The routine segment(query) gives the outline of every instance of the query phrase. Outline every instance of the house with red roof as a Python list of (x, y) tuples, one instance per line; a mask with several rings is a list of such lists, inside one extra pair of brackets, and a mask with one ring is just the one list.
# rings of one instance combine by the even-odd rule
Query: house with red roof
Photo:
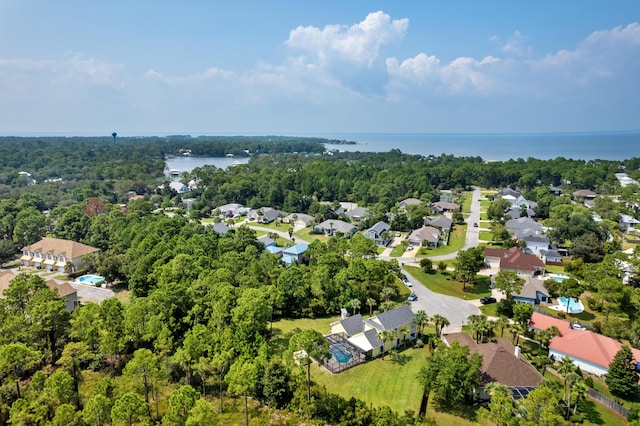
[[(528, 328), (534, 330), (543, 330), (555, 325), (560, 331), (562, 335), (553, 338), (549, 346), (549, 356), (553, 359), (557, 360), (565, 356), (569, 357), (577, 367), (584, 371), (600, 376), (607, 374), (609, 366), (617, 352), (622, 348), (623, 344), (615, 339), (587, 330), (572, 328), (570, 322), (549, 316), (534, 312)], [(640, 360), (640, 350), (631, 348), (634, 360)]]
[(543, 261), (535, 255), (524, 253), (517, 247), (506, 249), (484, 248), (485, 262), (491, 265), (499, 266), (499, 270), (504, 270), (513, 271), (519, 274), (530, 275), (540, 275), (544, 273), (545, 269), (545, 265)]

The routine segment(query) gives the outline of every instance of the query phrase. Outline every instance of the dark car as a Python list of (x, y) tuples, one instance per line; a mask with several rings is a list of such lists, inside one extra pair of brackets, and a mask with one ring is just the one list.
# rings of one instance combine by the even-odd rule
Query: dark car
[(480, 299), (480, 301), (481, 304), (489, 304), (496, 303), (496, 299), (495, 297), (487, 296)]

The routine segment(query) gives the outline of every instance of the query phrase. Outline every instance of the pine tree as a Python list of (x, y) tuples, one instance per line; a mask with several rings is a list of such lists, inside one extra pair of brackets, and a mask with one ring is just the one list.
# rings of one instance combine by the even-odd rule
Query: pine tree
[(617, 352), (609, 367), (605, 380), (611, 393), (615, 395), (626, 397), (632, 395), (637, 392), (637, 376), (633, 362), (633, 357), (630, 348), (625, 345)]

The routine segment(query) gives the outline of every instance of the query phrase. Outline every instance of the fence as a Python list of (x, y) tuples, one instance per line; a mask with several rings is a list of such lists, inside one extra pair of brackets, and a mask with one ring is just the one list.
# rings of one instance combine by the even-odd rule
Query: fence
[(593, 389), (589, 389), (588, 393), (589, 397), (595, 400), (602, 405), (606, 407), (612, 411), (626, 418), (628, 414), (628, 409), (619, 404), (602, 394), (598, 392)]

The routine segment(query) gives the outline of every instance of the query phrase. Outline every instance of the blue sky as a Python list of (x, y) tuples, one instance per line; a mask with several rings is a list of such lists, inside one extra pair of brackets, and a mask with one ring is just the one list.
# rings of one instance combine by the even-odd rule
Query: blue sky
[(582, 0), (494, 1), (274, 1), (137, 1), (0, 0), (0, 134), (106, 134), (135, 135), (176, 133), (207, 134), (307, 134), (377, 132), (401, 133), (434, 132), (479, 133), (618, 131), (640, 129), (640, 4), (637, 0), (603, 1)]

